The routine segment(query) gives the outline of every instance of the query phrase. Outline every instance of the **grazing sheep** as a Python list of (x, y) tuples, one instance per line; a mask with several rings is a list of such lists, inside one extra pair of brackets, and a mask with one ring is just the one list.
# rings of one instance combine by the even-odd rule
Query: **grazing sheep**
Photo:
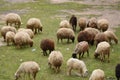
[(89, 56), (89, 46), (88, 42), (84, 41), (81, 41), (83, 42), (78, 42), (80, 43), (76, 44), (75, 50), (74, 48), (74, 53), (72, 55), (73, 58), (77, 58), (77, 54), (79, 54), (79, 60), (81, 56), (82, 58), (84, 56), (84, 52), (88, 51), (87, 52), (87, 56)]
[(60, 68), (63, 62), (63, 56), (61, 52), (59, 51), (52, 51), (49, 56), (48, 59), (48, 64), (50, 65), (50, 69), (51, 67), (55, 69), (55, 70), (57, 74), (60, 70)]
[(77, 23), (77, 17), (74, 15), (72, 15), (69, 21), (69, 22), (72, 26), (73, 30), (76, 31)]
[(12, 42), (14, 43), (14, 39), (15, 33), (11, 31), (8, 31), (6, 34), (6, 40), (8, 47), (9, 45), (9, 43)]
[(20, 28), (19, 27), (18, 32), (20, 31), (24, 31), (29, 34), (30, 38), (32, 39), (34, 36), (34, 34), (32, 30), (30, 29)]
[(42, 32), (42, 25), (40, 19), (36, 18), (30, 18), (27, 22), (27, 23), (26, 27), (29, 29), (31, 29), (35, 34), (40, 31)]
[(55, 44), (53, 40), (51, 39), (43, 39), (40, 43), (40, 47), (43, 51), (43, 55), (46, 56), (47, 54), (47, 50), (49, 50), (49, 55), (51, 52), (51, 51), (55, 50)]
[(105, 80), (105, 75), (103, 70), (99, 69), (95, 69), (92, 73), (89, 79), (90, 80)]
[(86, 31), (92, 34), (93, 35), (95, 35), (101, 32), (97, 29), (95, 28), (85, 28), (84, 32), (85, 31)]
[(118, 43), (118, 39), (114, 32), (110, 31), (105, 31), (104, 33), (107, 37), (110, 44), (113, 39), (116, 44)]
[(93, 17), (88, 21), (87, 26), (88, 27), (94, 28), (98, 29), (97, 24), (97, 19), (94, 17)]
[(85, 31), (81, 31), (78, 33), (77, 40), (78, 42), (85, 41), (86, 41), (90, 44), (93, 45), (94, 43), (94, 35), (90, 33), (92, 32)]
[(17, 32), (15, 27), (7, 26), (3, 26), (1, 29), (1, 36), (3, 36), (5, 42), (6, 38), (6, 33), (9, 31), (11, 31), (15, 33)]
[(107, 30), (109, 26), (109, 23), (107, 19), (102, 19), (98, 20), (98, 27), (102, 32), (103, 30), (103, 32)]
[(25, 77), (25, 75), (28, 74), (30, 79), (30, 75), (32, 75), (33, 80), (35, 80), (36, 76), (36, 75), (40, 69), (39, 65), (35, 62), (33, 61), (29, 61), (25, 62), (21, 63), (21, 64), (17, 70), (15, 74), (15, 80), (18, 80), (21, 76), (21, 74), (24, 74), (24, 79)]
[(15, 46), (16, 44), (17, 48), (22, 48), (22, 46), (26, 45), (30, 45), (31, 48), (33, 45), (33, 41), (30, 37), (29, 34), (23, 31), (19, 31), (21, 32), (17, 32), (14, 38)]
[(110, 54), (110, 44), (108, 42), (104, 41), (102, 42), (101, 42), (98, 44), (94, 54), (95, 58), (98, 58), (99, 55), (102, 62), (103, 61), (105, 60), (105, 55), (109, 56), (108, 57), (108, 62), (110, 62), (109, 58)]
[(67, 65), (68, 72), (67, 70), (67, 75), (71, 75), (71, 72), (74, 68), (74, 70), (78, 70), (78, 71), (80, 75), (80, 76), (85, 77), (88, 75), (88, 71), (85, 64), (82, 60), (79, 60), (75, 58), (70, 58), (69, 60), (68, 58)]
[(80, 30), (84, 30), (86, 28), (87, 24), (87, 19), (85, 18), (79, 18), (78, 23), (78, 24), (80, 28)]
[(59, 30), (58, 28), (57, 35), (57, 42), (58, 40), (58, 43), (60, 38), (62, 43), (62, 39), (68, 39), (67, 43), (68, 42), (69, 44), (69, 39), (71, 39), (74, 44), (75, 36), (75, 34), (73, 30), (68, 28), (60, 28)]
[(70, 25), (69, 21), (66, 20), (62, 20), (59, 25), (60, 28), (71, 28), (72, 29), (71, 25)]
[(117, 64), (115, 68), (115, 75), (117, 79), (118, 80), (120, 79), (120, 64)]
[(18, 14), (14, 13), (8, 13), (5, 17), (6, 26), (7, 25), (11, 24), (9, 25), (12, 26), (12, 24), (15, 24), (15, 27), (20, 28), (21, 24), (21, 18)]
[(106, 35), (102, 32), (97, 34), (96, 35), (94, 39), (97, 47), (98, 43), (105, 41), (109, 42), (108, 41), (108, 39)]

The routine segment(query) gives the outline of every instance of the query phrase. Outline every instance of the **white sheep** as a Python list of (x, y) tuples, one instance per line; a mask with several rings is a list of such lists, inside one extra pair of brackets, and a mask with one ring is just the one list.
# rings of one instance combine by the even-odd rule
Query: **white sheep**
[(109, 21), (106, 19), (101, 19), (99, 20), (98, 21), (98, 29), (99, 29), (104, 32), (105, 31), (109, 28)]
[(30, 45), (31, 48), (33, 45), (33, 41), (28, 34), (29, 33), (27, 33), (23, 31), (19, 31), (21, 32), (17, 32), (15, 35), (14, 39), (15, 45), (18, 47), (16, 48), (20, 48), (25, 45)]
[(79, 18), (78, 20), (78, 24), (80, 28), (80, 30), (84, 30), (86, 28), (87, 24), (87, 19), (85, 18)]
[(105, 75), (103, 70), (99, 69), (95, 69), (92, 73), (89, 79), (90, 80), (105, 80)]
[(11, 31), (8, 31), (6, 34), (6, 40), (8, 47), (9, 45), (9, 43), (12, 42), (14, 43), (14, 39), (15, 33)]
[(42, 32), (42, 24), (40, 20), (41, 19), (35, 18), (30, 18), (27, 22), (26, 28), (27, 26), (27, 28), (32, 30), (35, 34), (40, 31)]
[(82, 58), (84, 56), (84, 52), (88, 51), (87, 52), (87, 56), (89, 56), (89, 45), (87, 41), (82, 41), (77, 44), (76, 45), (74, 51), (72, 55), (73, 58), (77, 58), (77, 54), (79, 54), (79, 60), (81, 56)]
[(78, 71), (80, 75), (80, 76), (85, 77), (88, 75), (88, 71), (84, 62), (81, 60), (75, 58), (71, 58), (69, 59), (68, 59), (67, 63), (67, 67), (68, 71), (67, 69), (67, 75), (71, 75), (71, 73), (72, 69), (77, 70), (78, 70)]
[(50, 65), (50, 69), (51, 67), (55, 69), (56, 73), (60, 71), (60, 68), (63, 62), (63, 56), (61, 52), (59, 51), (52, 51), (49, 56), (48, 59), (48, 64)]
[(6, 38), (6, 34), (8, 31), (12, 31), (12, 32), (16, 33), (17, 31), (15, 27), (7, 26), (3, 26), (1, 29), (1, 36), (3, 36), (5, 42)]
[(73, 30), (68, 28), (60, 28), (59, 30), (58, 28), (57, 35), (57, 42), (58, 40), (58, 43), (60, 38), (62, 43), (62, 39), (68, 39), (68, 43), (70, 38), (74, 44), (75, 36), (75, 34)]
[(72, 29), (71, 25), (70, 25), (69, 21), (66, 20), (62, 20), (59, 25), (60, 28), (71, 28)]
[(9, 23), (11, 27), (13, 23), (15, 26), (15, 27), (20, 28), (21, 24), (21, 18), (18, 14), (14, 13), (8, 13), (5, 17), (6, 25), (9, 25)]
[(108, 42), (104, 41), (102, 42), (101, 42), (98, 44), (94, 54), (94, 55), (96, 59), (99, 55), (102, 62), (103, 61), (105, 60), (105, 55), (109, 56), (108, 57), (108, 61), (109, 63), (110, 50), (110, 44)]
[(31, 74), (33, 79), (34, 80), (35, 80), (36, 76), (36, 75), (40, 69), (39, 65), (37, 65), (39, 64), (33, 61), (28, 61), (21, 63), (21, 64), (17, 70), (15, 74), (15, 80), (18, 80), (21, 76), (21, 74), (24, 74), (24, 78), (27, 73), (29, 75), (29, 79)]
[(34, 36), (34, 32), (30, 29), (20, 28), (19, 27), (18, 32), (20, 31), (24, 31), (29, 34), (30, 38), (32, 39)]
[(113, 39), (116, 44), (118, 43), (118, 39), (114, 32), (110, 31), (105, 31), (104, 33), (107, 37), (110, 44), (113, 42), (111, 42)]

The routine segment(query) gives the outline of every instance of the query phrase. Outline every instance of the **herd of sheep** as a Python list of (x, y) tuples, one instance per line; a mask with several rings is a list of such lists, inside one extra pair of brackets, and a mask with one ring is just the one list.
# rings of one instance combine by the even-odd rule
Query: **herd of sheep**
[[(110, 62), (109, 58), (110, 56), (110, 49), (112, 42), (113, 39), (116, 44), (118, 43), (118, 39), (114, 32), (108, 30), (109, 26), (109, 21), (106, 19), (102, 19), (98, 20), (94, 17), (88, 20), (85, 18), (81, 18), (77, 20), (77, 17), (74, 15), (72, 15), (69, 21), (67, 20), (60, 21), (59, 28), (56, 33), (57, 41), (59, 44), (61, 39), (61, 44), (63, 39), (67, 39), (67, 43), (70, 43), (70, 39), (74, 44), (75, 40), (75, 34), (77, 25), (79, 26), (80, 30), (78, 34), (77, 39), (78, 42), (74, 48), (74, 50), (71, 56), (73, 58), (69, 58), (66, 65), (67, 65), (67, 75), (71, 76), (71, 70), (74, 69), (78, 70), (80, 76), (84, 77), (88, 76), (88, 70), (86, 65), (80, 58), (83, 58), (85, 52), (87, 52), (87, 56), (89, 56), (89, 51), (90, 47), (88, 46), (92, 45), (91, 46), (95, 44), (96, 45), (96, 49), (94, 55), (95, 58), (101, 58), (99, 59), (103, 62), (105, 61), (105, 57), (107, 54), (107, 61)], [(40, 19), (36, 18), (30, 18), (27, 23), (26, 26), (26, 28), (20, 28), (21, 24), (21, 18), (18, 14), (14, 13), (10, 13), (5, 16), (5, 18), (6, 26), (3, 26), (1, 29), (1, 34), (8, 46), (10, 45), (10, 43), (16, 46), (16, 48), (21, 48), (25, 46), (29, 46), (32, 47), (34, 43), (33, 39), (34, 35), (41, 31), (42, 33), (42, 27), (43, 27), (41, 22)], [(56, 74), (57, 73), (60, 71), (60, 67), (62, 66), (64, 57), (60, 51), (55, 50), (55, 43), (53, 40), (49, 39), (43, 39), (42, 41), (41, 39), (40, 48), (42, 49), (43, 53), (44, 57), (45, 56), (49, 55), (48, 60), (48, 65), (55, 70)], [(15, 74), (15, 80), (19, 79), (21, 77), (21, 73), (28, 74), (29, 76), (32, 75), (33, 80), (35, 80), (36, 76), (37, 73), (40, 69), (39, 65), (36, 62), (32, 61), (27, 61), (22, 63), (18, 69)], [(94, 69), (89, 79), (90, 80), (105, 80), (105, 75), (103, 70), (99, 69)], [(119, 80), (120, 76), (120, 65), (119, 63), (116, 67), (115, 71), (117, 79), (118, 80)], [(49, 50), (49, 54), (47, 54), (47, 50)], [(77, 54), (78, 56), (79, 54), (79, 59), (77, 59)]]

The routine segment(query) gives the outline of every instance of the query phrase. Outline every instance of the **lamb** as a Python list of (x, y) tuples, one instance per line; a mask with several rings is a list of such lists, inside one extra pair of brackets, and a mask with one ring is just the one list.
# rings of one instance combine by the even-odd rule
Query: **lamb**
[(76, 31), (77, 23), (77, 17), (74, 15), (72, 15), (69, 21), (69, 22), (72, 26), (73, 30)]
[(105, 80), (105, 75), (103, 70), (99, 69), (95, 69), (92, 73), (89, 79), (90, 80)]
[(42, 33), (42, 25), (40, 19), (36, 18), (30, 18), (27, 22), (26, 28), (27, 26), (27, 28), (32, 30), (35, 34), (39, 32), (40, 30)]
[(27, 33), (23, 31), (19, 31), (21, 32), (17, 32), (14, 38), (15, 46), (16, 44), (17, 48), (22, 48), (22, 46), (26, 45), (30, 45), (31, 48), (33, 45), (33, 41)]
[(12, 26), (12, 24), (15, 24), (15, 27), (20, 28), (21, 24), (21, 18), (18, 14), (14, 13), (8, 13), (5, 17), (6, 26), (7, 25), (11, 24), (9, 25)]
[(58, 43), (60, 38), (62, 43), (62, 39), (68, 39), (67, 41), (69, 44), (69, 40), (70, 38), (74, 44), (75, 36), (75, 34), (73, 30), (68, 28), (60, 28), (59, 30), (58, 28), (57, 35), (57, 42), (58, 40)]
[(98, 44), (99, 43), (103, 41), (107, 41), (108, 43), (108, 39), (106, 35), (102, 32), (100, 33), (98, 33), (95, 37), (94, 39), (96, 43), (96, 47)]
[(51, 52), (51, 51), (55, 50), (55, 44), (53, 40), (51, 39), (42, 39), (40, 43), (40, 47), (43, 51), (43, 55), (46, 56), (47, 56), (47, 50), (49, 50), (49, 55)]
[(110, 62), (109, 58), (110, 54), (110, 44), (108, 42), (104, 41), (102, 42), (101, 42), (98, 44), (94, 54), (95, 58), (99, 58), (97, 57), (100, 56), (101, 61), (105, 61), (105, 56), (106, 54), (108, 58), (108, 62)]
[(115, 75), (117, 79), (118, 80), (120, 79), (120, 64), (117, 64), (115, 68)]
[(6, 34), (8, 31), (12, 31), (12, 32), (16, 33), (17, 31), (15, 27), (7, 26), (3, 26), (1, 29), (1, 36), (3, 36), (5, 42), (6, 38)]
[(9, 43), (12, 42), (14, 43), (14, 39), (15, 33), (11, 31), (8, 31), (6, 34), (6, 40), (8, 47), (9, 45)]
[(105, 31), (104, 33), (107, 37), (110, 44), (113, 42), (111, 42), (113, 39), (116, 44), (118, 43), (118, 39), (114, 32), (110, 31)]
[(98, 20), (98, 29), (99, 29), (104, 32), (105, 31), (108, 29), (109, 25), (109, 23), (107, 19), (102, 19)]
[(87, 19), (85, 18), (79, 18), (78, 23), (78, 24), (80, 28), (80, 30), (84, 30), (86, 28), (87, 24)]
[(38, 73), (40, 69), (40, 68), (38, 64), (39, 63), (37, 63), (33, 61), (27, 61), (22, 63), (21, 64), (17, 70), (15, 74), (15, 80), (18, 80), (21, 76), (21, 74), (24, 74), (24, 79), (25, 77), (25, 75), (28, 74), (30, 79), (30, 75), (32, 75), (32, 79), (35, 80), (37, 72)]
[(29, 34), (30, 38), (32, 39), (34, 36), (34, 32), (30, 29), (20, 28), (19, 27), (18, 32), (20, 31), (24, 31)]
[(98, 29), (97, 24), (97, 19), (94, 17), (93, 17), (88, 21), (87, 26), (88, 27), (94, 28)]
[(56, 71), (57, 74), (60, 70), (60, 68), (63, 62), (63, 56), (61, 52), (59, 51), (52, 51), (49, 56), (48, 59), (48, 63), (50, 67), (51, 69), (51, 67), (55, 69), (54, 70)]
[(62, 20), (59, 25), (60, 28), (71, 28), (72, 29), (71, 25), (70, 25), (69, 21), (66, 20)]
[(85, 77), (88, 75), (88, 71), (85, 64), (82, 60), (79, 60), (75, 58), (70, 58), (69, 60), (68, 58), (67, 65), (68, 72), (67, 70), (67, 75), (71, 75), (71, 72), (73, 69), (76, 70), (74, 69), (78, 70), (78, 71), (80, 75), (80, 76)]
[(86, 41), (90, 44), (93, 45), (94, 43), (94, 35), (90, 33), (92, 32), (85, 31), (81, 31), (78, 33), (77, 40), (78, 42), (85, 41)]
[[(81, 41), (83, 42), (78, 42), (80, 43), (76, 44), (76, 46), (72, 55), (73, 58), (77, 58), (77, 54), (79, 54), (79, 58), (80, 60), (80, 57), (83, 57), (84, 56), (84, 52), (88, 51), (87, 52), (87, 56), (89, 56), (89, 46), (88, 42), (84, 41)], [(82, 55), (83, 56), (81, 56), (81, 55)]]

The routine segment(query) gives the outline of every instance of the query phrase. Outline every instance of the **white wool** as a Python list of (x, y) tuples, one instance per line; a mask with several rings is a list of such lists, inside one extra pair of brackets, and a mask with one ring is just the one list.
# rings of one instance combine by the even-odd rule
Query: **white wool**
[(95, 69), (92, 73), (89, 79), (90, 80), (105, 80), (104, 77), (105, 79), (105, 75), (103, 70), (99, 69)]
[(62, 20), (59, 25), (60, 28), (71, 28), (72, 29), (71, 25), (70, 25), (69, 21), (66, 20)]

